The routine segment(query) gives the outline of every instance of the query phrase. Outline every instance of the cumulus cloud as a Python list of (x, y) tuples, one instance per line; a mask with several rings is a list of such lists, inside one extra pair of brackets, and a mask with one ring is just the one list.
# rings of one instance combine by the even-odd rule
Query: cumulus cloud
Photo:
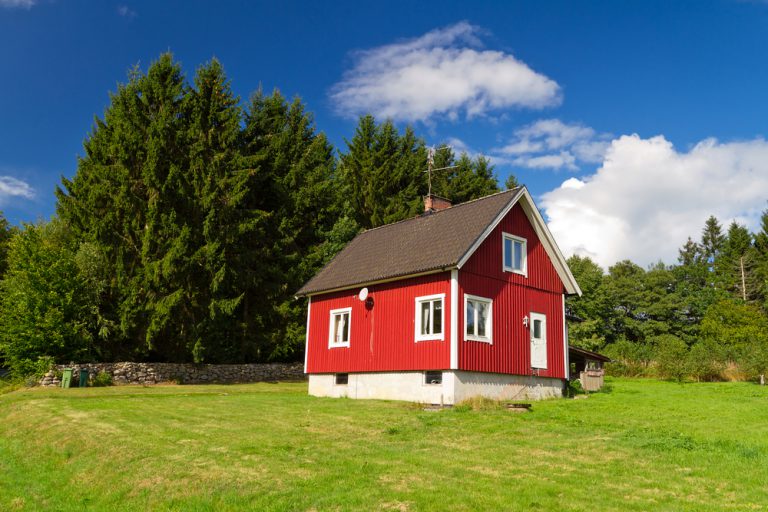
[(443, 116), (455, 121), (462, 114), (469, 118), (485, 115), (500, 109), (517, 108), (540, 108), (558, 105), (561, 101), (560, 87), (556, 82), (535, 71), (509, 53), (483, 49), (481, 40), (482, 30), (466, 22), (431, 31), (417, 38), (353, 53), (354, 65), (331, 90), (331, 99), (340, 114), (350, 116), (371, 113), (377, 116), (411, 122), (419, 121), (426, 122), (437, 116)]
[(30, 9), (36, 4), (36, 0), (0, 0), (0, 7), (7, 8), (17, 8)]
[(679, 249), (689, 236), (698, 239), (705, 221), (709, 215), (715, 215), (724, 225), (734, 220), (747, 225), (753, 231), (757, 229), (759, 217), (768, 199), (768, 142), (762, 139), (741, 142), (721, 143), (714, 139), (704, 140), (688, 151), (678, 151), (662, 135), (647, 139), (632, 135), (612, 140), (599, 169), (593, 174), (582, 178), (569, 178), (558, 188), (543, 195), (541, 204), (549, 220), (549, 226), (564, 253), (588, 256), (606, 268), (618, 261), (629, 258), (643, 267), (662, 259), (665, 263), (676, 263)]
[(543, 119), (516, 130), (512, 139), (504, 146), (496, 149), (495, 153), (515, 165), (535, 169), (559, 169), (578, 170), (577, 162), (590, 163), (600, 163), (609, 145), (607, 134), (598, 134), (592, 128), (575, 123), (567, 124), (558, 119)]
[(0, 205), (4, 203), (8, 198), (15, 197), (20, 197), (30, 199), (34, 197), (34, 190), (30, 185), (25, 182), (10, 176), (0, 176)]

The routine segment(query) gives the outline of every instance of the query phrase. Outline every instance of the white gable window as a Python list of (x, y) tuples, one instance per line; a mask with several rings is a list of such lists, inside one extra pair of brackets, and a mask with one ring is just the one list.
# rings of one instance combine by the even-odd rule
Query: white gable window
[(349, 347), (350, 343), (351, 321), (351, 307), (330, 311), (329, 340), (329, 348), (344, 347)]
[(491, 299), (465, 294), (465, 315), (464, 319), (465, 331), (465, 340), (478, 341), (492, 343), (492, 305), (493, 303)]
[(503, 267), (504, 271), (512, 272), (527, 276), (527, 240), (523, 238), (506, 233), (502, 233), (503, 249)]
[(415, 300), (415, 341), (440, 340), (444, 340), (444, 302), (445, 294), (438, 294), (429, 296), (417, 297)]

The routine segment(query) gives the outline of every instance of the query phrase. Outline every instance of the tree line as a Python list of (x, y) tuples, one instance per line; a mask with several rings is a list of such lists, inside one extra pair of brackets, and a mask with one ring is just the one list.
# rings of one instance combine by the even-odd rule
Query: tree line
[[(244, 103), (236, 96), (218, 60), (199, 67), (190, 82), (170, 54), (164, 54), (145, 71), (135, 68), (111, 96), (108, 107), (87, 136), (75, 175), (58, 186), (56, 214), (50, 221), (12, 227), (0, 213), (0, 364), (21, 375), (43, 371), (51, 362), (136, 360), (225, 363), (301, 359), (305, 332), (305, 302), (292, 294), (359, 232), (420, 214), (427, 189), (427, 147), (409, 126), (400, 131), (392, 122), (362, 116), (344, 148), (333, 148), (301, 101), (257, 90)], [(714, 216), (706, 221), (699, 240), (687, 239), (674, 266), (658, 263), (645, 269), (630, 261), (618, 262), (605, 271), (588, 258), (573, 256), (568, 262), (585, 295), (567, 300), (571, 344), (610, 354), (614, 373), (706, 380), (764, 375), (768, 366), (768, 211), (755, 234), (735, 222), (725, 231)], [(449, 168), (432, 176), (432, 190), (457, 204), (501, 190), (488, 159), (455, 154), (447, 147), (435, 154), (434, 168)], [(505, 188), (518, 185), (512, 175)]]
[[(427, 190), (427, 147), (409, 126), (401, 131), (390, 121), (381, 122), (364, 115), (343, 150), (337, 150), (318, 129), (300, 99), (288, 100), (277, 91), (267, 94), (257, 89), (244, 104), (235, 94), (221, 64), (215, 60), (198, 68), (190, 82), (170, 54), (164, 54), (145, 71), (135, 68), (111, 96), (108, 106), (87, 136), (75, 175), (56, 188), (56, 215), (50, 221), (11, 227), (0, 213), (0, 366), (8, 366), (17, 376), (44, 371), (51, 362), (135, 360), (224, 363), (293, 360), (302, 357), (306, 303), (292, 294), (360, 231), (417, 215)], [(432, 191), (459, 203), (500, 190), (488, 159), (455, 154), (449, 149), (438, 152), (436, 165), (452, 168), (435, 176)]]
[(582, 297), (567, 298), (570, 343), (587, 349), (603, 351), (614, 359), (611, 371), (625, 375), (654, 375), (677, 379), (717, 380), (727, 378), (759, 378), (762, 382), (768, 368), (768, 210), (762, 214), (760, 228), (756, 234), (734, 221), (725, 231), (714, 215), (706, 220), (699, 242), (689, 238), (679, 250), (678, 262), (674, 265), (656, 264), (644, 269), (630, 261), (621, 261), (610, 267), (606, 273), (590, 259), (577, 256), (569, 258), (569, 265), (584, 293)]

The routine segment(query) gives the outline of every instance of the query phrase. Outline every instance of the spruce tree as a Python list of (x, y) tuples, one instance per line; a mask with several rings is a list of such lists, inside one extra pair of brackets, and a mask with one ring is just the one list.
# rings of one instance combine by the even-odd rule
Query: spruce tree
[[(277, 90), (268, 96), (257, 90), (251, 99), (242, 136), (242, 150), (251, 167), (259, 169), (262, 178), (268, 177), (270, 182), (251, 186), (250, 198), (253, 203), (274, 212), (271, 227), (276, 235), (273, 249), (279, 257), (266, 261), (270, 283), (262, 283), (246, 292), (246, 301), (269, 300), (270, 315), (264, 319), (260, 335), (266, 338), (259, 356), (263, 358), (291, 358), (300, 353), (305, 334), (306, 316), (305, 301), (296, 301), (292, 295), (305, 282), (334, 254), (327, 254), (329, 247), (324, 241), (333, 234), (345, 233), (342, 245), (358, 231), (354, 225), (348, 233), (342, 228), (345, 218), (342, 214), (342, 191), (335, 176), (335, 160), (331, 146), (324, 134), (316, 132), (312, 118), (298, 98), (289, 103)], [(255, 260), (254, 269), (259, 268), (260, 262)]]
[(96, 119), (94, 128), (84, 144), (85, 155), (78, 160), (77, 173), (72, 180), (65, 179), (57, 192), (59, 214), (82, 240), (94, 243), (103, 254), (111, 280), (100, 305), (99, 315), (113, 322), (117, 327), (110, 339), (112, 358), (144, 357), (157, 348), (153, 334), (163, 322), (156, 304), (163, 303), (166, 316), (170, 319), (171, 302), (181, 303), (181, 296), (163, 288), (160, 267), (145, 264), (163, 258), (172, 246), (166, 236), (173, 230), (169, 225), (183, 219), (186, 212), (176, 213), (174, 207), (179, 192), (173, 188), (188, 168), (184, 140), (188, 118), (184, 102), (186, 88), (180, 66), (166, 53), (150, 66), (146, 75), (134, 68), (127, 84), (121, 84), (113, 95), (102, 119)]
[(733, 296), (746, 301), (754, 299), (758, 286), (756, 272), (756, 255), (752, 243), (752, 237), (746, 227), (734, 222), (730, 224), (727, 235), (717, 262), (716, 268), (723, 288), (731, 292)]
[(715, 261), (719, 255), (725, 241), (725, 235), (723, 235), (721, 226), (716, 217), (710, 216), (706, 221), (702, 232), (701, 247), (704, 258), (713, 266)]
[(426, 149), (423, 141), (416, 136), (409, 126), (401, 136), (390, 120), (378, 125), (373, 117), (369, 115), (360, 118), (354, 135), (347, 143), (347, 151), (340, 156), (339, 173), (344, 197), (348, 199), (348, 214), (361, 228), (368, 229), (417, 215), (423, 209), (422, 196), (427, 193), (426, 160)]
[(482, 156), (471, 159), (467, 153), (462, 153), (458, 160), (450, 162), (456, 167), (447, 175), (443, 189), (440, 194), (451, 200), (454, 204), (458, 204), (485, 196), (499, 191), (498, 183), (493, 171), (493, 167), (488, 159)]
[(505, 188), (506, 190), (510, 190), (519, 186), (521, 185), (514, 174), (510, 174), (505, 181)]

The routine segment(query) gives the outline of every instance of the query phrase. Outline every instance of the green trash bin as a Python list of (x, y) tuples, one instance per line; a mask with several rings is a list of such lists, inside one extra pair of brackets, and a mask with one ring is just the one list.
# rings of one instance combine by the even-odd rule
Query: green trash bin
[(82, 387), (87, 387), (88, 377), (88, 370), (86, 369), (80, 369), (79, 376), (79, 387), (84, 388)]
[(70, 388), (71, 386), (72, 379), (73, 373), (73, 369), (71, 368), (67, 368), (63, 369), (63, 374), (61, 383), (61, 387), (64, 388)]

